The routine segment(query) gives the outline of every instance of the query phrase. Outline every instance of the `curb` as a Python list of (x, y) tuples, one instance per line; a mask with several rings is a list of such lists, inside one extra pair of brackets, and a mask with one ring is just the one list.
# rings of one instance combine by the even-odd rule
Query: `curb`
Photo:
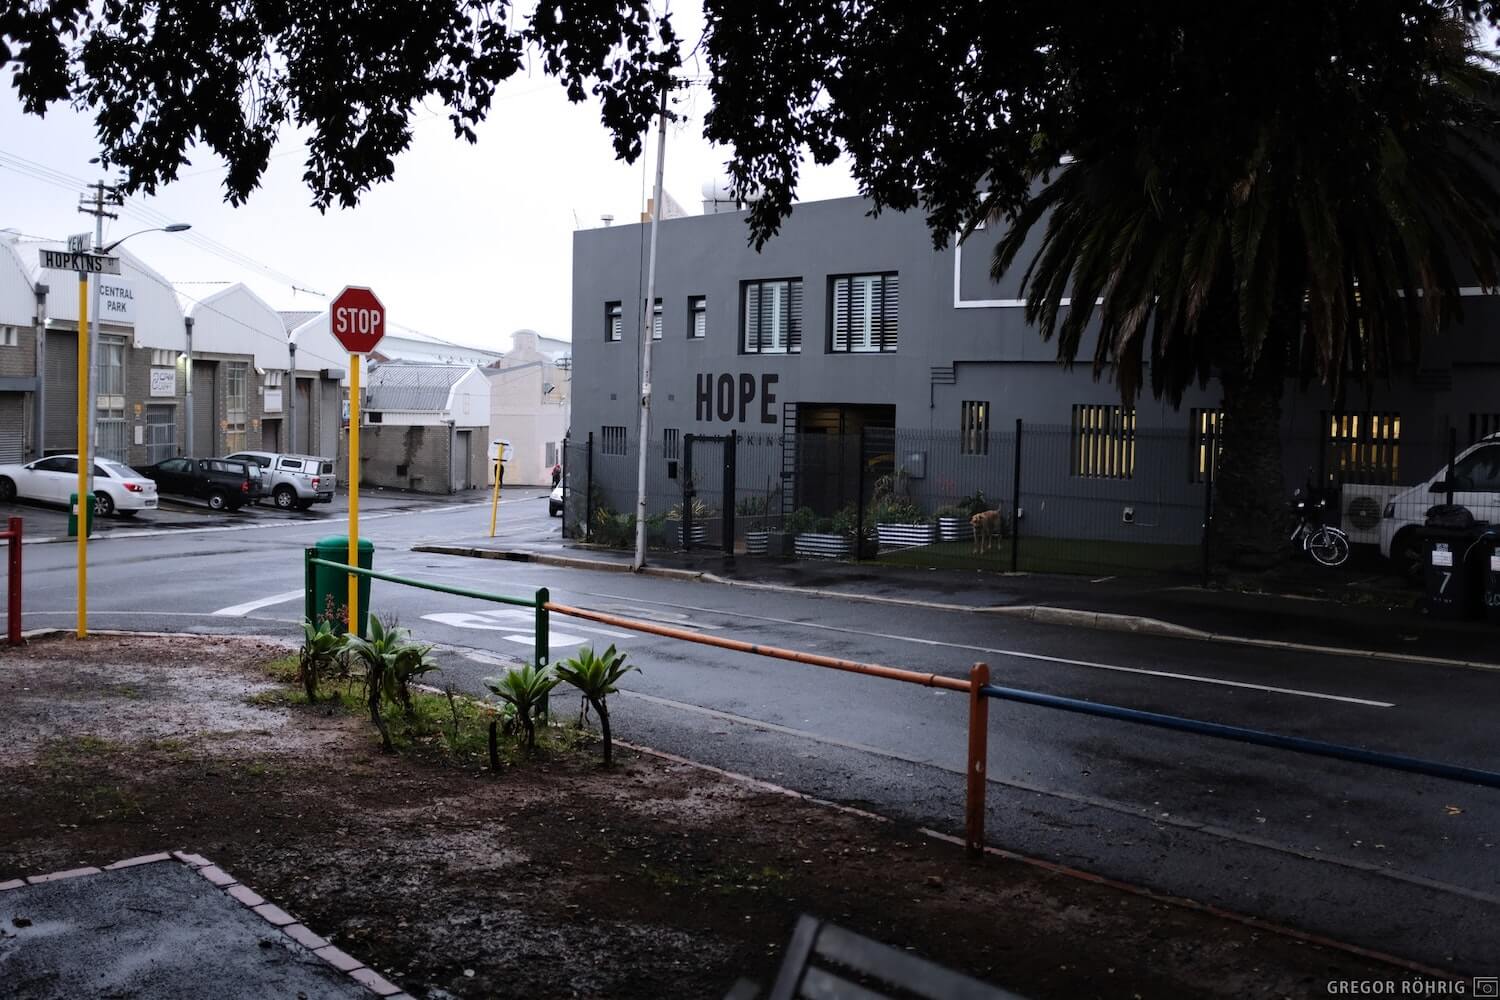
[[(1500, 672), (1500, 663), (1439, 657), (1390, 651), (1328, 646), (1210, 632), (1154, 618), (1043, 605), (975, 606), (740, 580), (724, 577), (710, 572), (647, 566), (641, 572), (646, 575), (670, 579), (708, 582), (730, 587), (962, 613), (1012, 617), (1033, 623), (1246, 646), (1257, 648)], [(596, 571), (632, 573), (630, 565), (578, 557), (453, 545), (417, 545), (411, 551), (537, 564)]]
[(294, 916), (272, 903), (203, 856), (176, 850), (122, 860), (100, 867), (84, 867), (0, 882), (0, 893), (29, 886), (84, 877), (150, 864), (178, 863), (206, 880), (218, 890), (269, 924), (271, 929), (286, 938), (289, 945), (310, 954), (374, 995), (392, 1000), (413, 1000), (410, 995), (359, 960), (351, 956), (305, 926)]

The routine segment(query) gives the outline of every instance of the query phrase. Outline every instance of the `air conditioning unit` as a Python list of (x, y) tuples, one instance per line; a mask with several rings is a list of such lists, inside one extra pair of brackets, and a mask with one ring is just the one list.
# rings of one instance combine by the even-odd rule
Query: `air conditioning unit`
[(1351, 542), (1357, 544), (1378, 544), (1380, 523), (1387, 503), (1408, 487), (1396, 485), (1344, 484), (1341, 489), (1340, 502), (1340, 525), (1347, 534)]

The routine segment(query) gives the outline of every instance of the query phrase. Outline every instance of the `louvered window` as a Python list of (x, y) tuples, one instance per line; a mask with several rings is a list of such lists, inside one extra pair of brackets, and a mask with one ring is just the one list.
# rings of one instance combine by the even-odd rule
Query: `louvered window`
[(704, 339), (706, 335), (706, 296), (692, 296), (688, 298), (689, 312), (689, 318), (688, 335), (690, 339)]
[(617, 342), (621, 340), (622, 334), (622, 305), (619, 301), (606, 302), (606, 340), (610, 342)]
[(1209, 483), (1214, 475), (1222, 448), (1223, 411), (1219, 409), (1195, 409), (1190, 410), (1189, 464), (1188, 477), (1190, 483)]
[(1136, 418), (1135, 411), (1117, 405), (1079, 404), (1072, 407), (1072, 476), (1088, 478), (1131, 479), (1134, 471), (1136, 440), (1135, 436)]
[(745, 283), (742, 287), (744, 307), (742, 349), (744, 353), (800, 353), (802, 340), (802, 309), (803, 283), (799, 278)]
[(842, 276), (832, 279), (831, 295), (832, 309), (831, 350), (836, 353), (872, 353), (897, 351), (899, 306), (899, 279), (896, 273)]
[(607, 456), (625, 456), (627, 452), (627, 435), (626, 428), (621, 425), (608, 426), (602, 426), (601, 440), (602, 444), (601, 453)]
[(989, 449), (990, 414), (988, 401), (963, 401), (961, 405), (961, 455), (988, 455)]
[(1400, 484), (1400, 454), (1401, 416), (1397, 412), (1332, 413), (1322, 415), (1327, 428), (1325, 469), (1337, 483)]

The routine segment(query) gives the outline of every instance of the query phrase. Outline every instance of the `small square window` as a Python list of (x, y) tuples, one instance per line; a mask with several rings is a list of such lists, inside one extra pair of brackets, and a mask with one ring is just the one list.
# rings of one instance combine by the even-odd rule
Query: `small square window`
[(14, 347), (18, 345), (18, 332), (16, 327), (12, 326), (0, 326), (0, 347)]
[(601, 454), (608, 456), (625, 456), (627, 452), (627, 438), (626, 429), (623, 425), (602, 426), (601, 443)]
[(622, 328), (623, 324), (622, 303), (618, 301), (606, 302), (606, 340), (610, 342), (619, 342), (622, 338)]
[(961, 405), (961, 455), (987, 455), (989, 450), (989, 436), (991, 420), (988, 401), (963, 401)]

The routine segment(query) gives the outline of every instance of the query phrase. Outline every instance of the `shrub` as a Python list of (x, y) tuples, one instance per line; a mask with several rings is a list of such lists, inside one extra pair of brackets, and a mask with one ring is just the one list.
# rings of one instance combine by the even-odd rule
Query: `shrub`
[[(487, 678), (483, 682), (494, 694), (515, 708), (516, 716), (522, 725), (528, 750), (534, 750), (536, 741), (535, 726), (535, 717), (538, 710), (545, 702), (547, 695), (561, 682), (548, 667), (537, 668), (528, 664), (522, 667), (509, 670), (504, 676)], [(495, 723), (491, 722), (492, 742)]]
[(365, 664), (368, 704), (372, 722), (377, 726), (382, 738), (382, 748), (389, 752), (394, 750), (390, 735), (381, 712), (381, 700), (389, 683), (394, 691), (398, 658), (409, 656), (408, 630), (396, 627), (394, 619), (383, 620), (372, 614), (368, 627), (370, 635), (366, 638), (351, 636), (347, 637), (347, 645), (351, 655)]
[(304, 642), (298, 654), (298, 676), (303, 685), (309, 704), (316, 703), (319, 678), (340, 661), (345, 649), (345, 637), (334, 630), (332, 624), (326, 620), (321, 620), (315, 627), (313, 623), (304, 620), (302, 624), (304, 635)]
[(575, 656), (556, 664), (555, 671), (559, 678), (577, 688), (599, 716), (603, 747), (603, 760), (606, 767), (612, 765), (612, 745), (607, 696), (617, 691), (616, 684), (625, 673), (638, 668), (626, 664), (626, 654), (617, 652), (613, 644), (602, 654), (596, 655), (592, 647), (581, 648)]
[(967, 519), (971, 517), (972, 513), (968, 508), (955, 505), (946, 505), (941, 507), (934, 513), (934, 517), (939, 518), (948, 518)]
[[(691, 501), (691, 511), (693, 522), (699, 523), (717, 516), (718, 512), (716, 508), (696, 496)], [(679, 502), (670, 508), (665, 516), (666, 520), (676, 522), (683, 520), (683, 504)]]
[(873, 520), (880, 524), (908, 524), (913, 525), (926, 523), (927, 517), (915, 502), (907, 498), (890, 498), (876, 503), (873, 512)]
[(764, 495), (752, 495), (742, 499), (737, 503), (735, 508), (737, 515), (747, 517), (759, 517), (768, 514), (770, 506), (769, 497)]
[(785, 519), (785, 531), (790, 534), (795, 535), (807, 533), (814, 530), (818, 517), (810, 507), (803, 506)]

